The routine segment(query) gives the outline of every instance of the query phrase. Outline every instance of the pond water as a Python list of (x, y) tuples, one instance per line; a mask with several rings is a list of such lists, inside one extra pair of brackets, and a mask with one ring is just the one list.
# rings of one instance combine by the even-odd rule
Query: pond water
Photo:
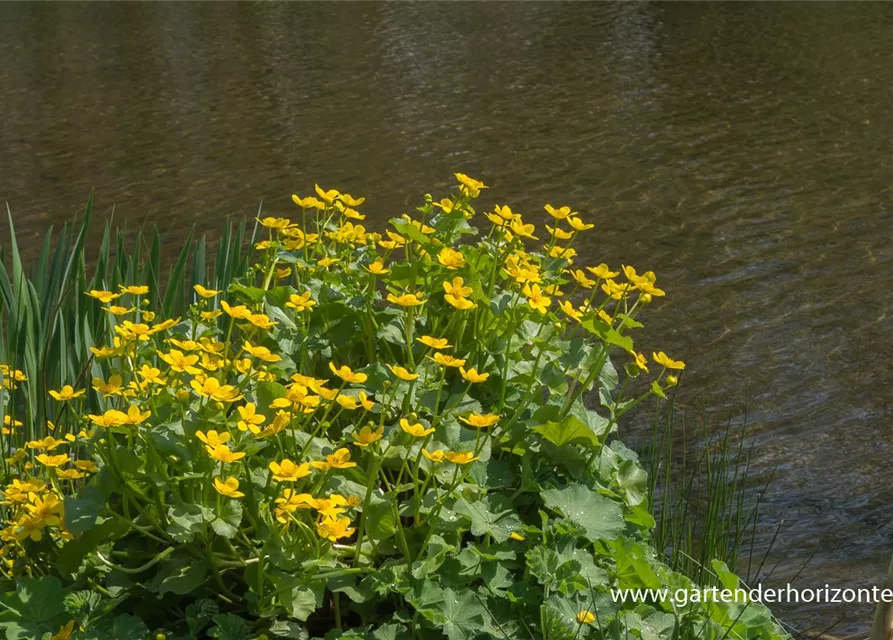
[[(543, 203), (570, 204), (597, 225), (582, 253), (588, 259), (655, 270), (669, 295), (649, 308), (643, 346), (663, 349), (689, 363), (682, 404), (699, 396), (719, 420), (748, 413), (758, 472), (779, 467), (763, 508), (758, 550), (765, 550), (778, 523), (782, 525), (767, 566), (777, 565), (767, 587), (795, 578), (797, 587), (865, 587), (882, 574), (893, 548), (893, 483), (889, 481), (893, 436), (893, 191), (893, 4), (338, 3), (119, 3), (0, 3), (0, 196), (9, 203), (28, 254), (50, 226), (72, 218), (95, 186), (97, 210), (133, 227), (148, 219), (175, 240), (190, 225), (212, 232), (226, 216), (253, 216), (260, 202), (272, 214), (292, 213), (291, 193), (308, 194), (314, 182), (366, 196), (373, 225), (400, 213), (427, 191), (443, 194), (459, 170), (491, 184), (481, 204), (505, 203), (541, 223)], [(871, 605), (778, 607), (778, 612), (799, 626), (834, 627), (840, 635), (865, 630), (871, 618)]]

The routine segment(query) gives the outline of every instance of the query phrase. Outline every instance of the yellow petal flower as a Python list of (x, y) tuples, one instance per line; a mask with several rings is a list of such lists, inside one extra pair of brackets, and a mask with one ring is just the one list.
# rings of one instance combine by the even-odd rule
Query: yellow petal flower
[(238, 479), (234, 477), (229, 477), (223, 480), (219, 477), (214, 477), (214, 487), (217, 492), (224, 496), (236, 499), (244, 497), (244, 493), (238, 491), (240, 483)]
[(686, 364), (682, 361), (677, 361), (670, 358), (662, 351), (652, 354), (654, 361), (667, 368), (677, 370), (683, 370)]
[(400, 426), (403, 431), (414, 437), (424, 437), (434, 432), (435, 428), (430, 428), (426, 429), (421, 423), (415, 423), (411, 424), (404, 418), (400, 418)]

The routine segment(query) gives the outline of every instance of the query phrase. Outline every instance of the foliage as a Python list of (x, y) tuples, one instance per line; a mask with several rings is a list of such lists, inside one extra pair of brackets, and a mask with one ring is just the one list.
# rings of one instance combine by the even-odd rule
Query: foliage
[[(623, 267), (623, 280), (606, 266), (575, 268), (574, 238), (591, 227), (567, 207), (545, 207), (553, 221), (544, 247), (527, 250), (537, 231), (506, 205), (485, 214), (491, 225), (483, 238), (470, 222), (482, 183), (458, 173), (458, 192), (438, 202), (427, 196), (418, 219), (396, 218), (384, 237), (362, 227), (361, 198), (317, 188), (317, 196), (298, 198), (300, 225), (287, 218), (262, 218), (270, 237), (254, 245), (259, 258), (229, 286), (197, 283), (189, 306), (179, 313), (136, 268), (114, 286), (81, 286), (84, 339), (89, 386), (70, 368), (36, 401), (42, 367), (3, 366), (3, 466), (1, 628), (11, 638), (146, 638), (150, 632), (173, 638), (451, 638), (672, 638), (779, 637), (781, 632), (761, 606), (717, 603), (674, 606), (670, 601), (614, 602), (611, 588), (693, 588), (691, 580), (664, 565), (652, 547), (646, 478), (635, 455), (611, 437), (622, 414), (651, 396), (663, 397), (684, 364), (658, 351), (651, 362), (632, 347), (638, 314), (660, 291), (653, 273)], [(24, 294), (14, 285), (2, 308), (8, 317)], [(590, 390), (596, 409), (583, 403)]]
[(761, 501), (773, 473), (769, 471), (761, 484), (752, 465), (751, 450), (746, 444), (746, 420), (737, 425), (730, 421), (723, 427), (713, 427), (703, 407), (696, 409), (692, 420), (671, 402), (657, 408), (651, 432), (644, 446), (643, 457), (648, 474), (648, 495), (653, 505), (657, 524), (653, 534), (653, 543), (656, 549), (667, 558), (670, 565), (703, 585), (720, 585), (721, 581), (712, 568), (712, 561), (720, 560), (730, 567), (742, 567), (744, 583), (753, 584), (759, 580), (768, 550), (759, 558), (754, 545)]

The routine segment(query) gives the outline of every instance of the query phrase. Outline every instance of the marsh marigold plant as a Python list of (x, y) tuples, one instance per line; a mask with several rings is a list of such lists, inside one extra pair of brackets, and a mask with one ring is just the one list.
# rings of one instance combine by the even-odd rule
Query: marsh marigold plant
[(9, 638), (196, 638), (208, 633), (217, 638), (573, 638), (655, 634), (669, 637), (704, 628), (719, 637), (738, 620), (731, 605), (673, 610), (670, 603), (614, 603), (611, 588), (693, 585), (660, 562), (648, 543), (653, 522), (645, 497), (645, 475), (634, 455), (613, 437), (621, 417), (640, 402), (675, 385), (685, 364), (666, 352), (638, 350), (632, 340), (644, 308), (663, 293), (653, 272), (581, 261), (575, 249), (579, 235), (596, 232), (593, 221), (565, 206), (544, 205), (545, 226), (503, 204), (478, 216), (473, 203), (488, 186), (461, 173), (455, 191), (438, 201), (428, 195), (415, 216), (397, 216), (381, 234), (364, 226), (363, 198), (320, 187), (307, 196), (293, 196), (295, 210), (257, 220), (265, 232), (249, 275), (221, 291), (213, 281), (195, 286), (188, 314), (168, 318), (148, 300), (151, 282), (84, 292), (84, 300), (102, 309), (105, 319), (82, 374), (48, 393), (45, 423), (26, 430), (19, 395), (29, 391), (29, 379), (11, 363), (0, 365), (3, 403), (2, 573), (8, 588), (0, 623)]

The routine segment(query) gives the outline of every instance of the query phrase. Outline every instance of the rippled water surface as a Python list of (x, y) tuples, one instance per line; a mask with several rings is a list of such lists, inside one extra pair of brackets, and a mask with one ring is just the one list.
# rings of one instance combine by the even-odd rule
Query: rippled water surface
[[(893, 245), (893, 4), (336, 3), (293, 3), (0, 4), (0, 198), (8, 201), (27, 251), (33, 253), (47, 227), (71, 218), (94, 185), (98, 210), (132, 226), (148, 219), (173, 236), (192, 225), (213, 231), (227, 215), (253, 215), (260, 201), (270, 213), (290, 213), (290, 193), (306, 194), (314, 182), (370, 196), (366, 207), (378, 223), (416, 203), (424, 191), (440, 193), (451, 185), (451, 171), (463, 171), (488, 182), (485, 204), (506, 203), (530, 217), (541, 218), (543, 203), (570, 204), (596, 223), (585, 257), (653, 269), (670, 295), (649, 309), (646, 342), (687, 360), (686, 388), (699, 391), (717, 416), (739, 415), (746, 402), (760, 469), (779, 468), (763, 509), (763, 548), (778, 522), (784, 521), (768, 566), (779, 563), (770, 582), (783, 585), (812, 557), (796, 586), (865, 586), (882, 573), (893, 548), (893, 491), (889, 473), (893, 451)], [(780, 607), (780, 613), (804, 626), (834, 624), (841, 635), (866, 628), (872, 607)]]

